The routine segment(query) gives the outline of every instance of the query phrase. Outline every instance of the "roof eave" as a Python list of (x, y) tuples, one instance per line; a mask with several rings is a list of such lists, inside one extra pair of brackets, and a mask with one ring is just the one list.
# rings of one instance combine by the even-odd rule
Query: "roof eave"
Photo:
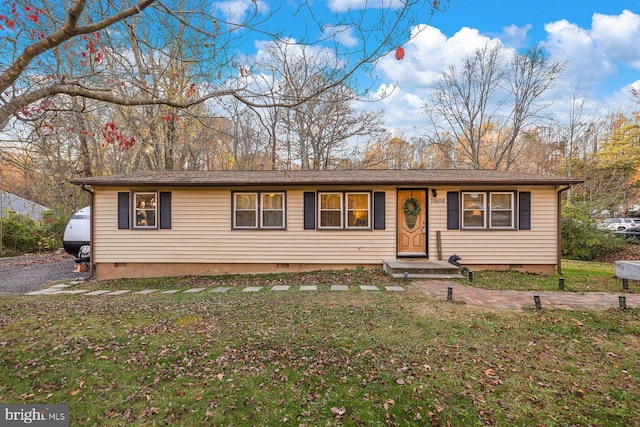
[(482, 186), (503, 185), (519, 186), (523, 185), (530, 186), (543, 186), (576, 185), (585, 181), (577, 179), (565, 179), (537, 181), (525, 180), (507, 180), (503, 181), (489, 180), (408, 180), (404, 181), (394, 180), (375, 180), (329, 181), (316, 180), (310, 181), (286, 181), (275, 180), (268, 182), (254, 182), (238, 181), (234, 182), (186, 181), (158, 180), (150, 181), (138, 180), (104, 181), (89, 179), (76, 179), (69, 181), (73, 184), (110, 187), (133, 187), (156, 186), (187, 187), (217, 187), (221, 188), (228, 187), (273, 186), (325, 186), (338, 185), (342, 186), (349, 185), (353, 186), (372, 185), (420, 186), (442, 186), (446, 185), (461, 186)]

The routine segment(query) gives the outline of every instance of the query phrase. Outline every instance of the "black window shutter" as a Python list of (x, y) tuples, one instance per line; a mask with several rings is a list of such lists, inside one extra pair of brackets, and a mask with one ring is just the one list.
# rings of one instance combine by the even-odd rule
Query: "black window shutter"
[(130, 220), (130, 212), (129, 207), (130, 199), (129, 192), (118, 192), (118, 229), (129, 229), (130, 227), (129, 218)]
[(519, 230), (531, 230), (531, 192), (519, 192)]
[(311, 230), (315, 229), (315, 215), (316, 209), (315, 204), (316, 196), (315, 192), (304, 192), (304, 230)]
[(452, 230), (458, 230), (460, 227), (460, 217), (459, 196), (459, 192), (447, 192), (447, 229)]
[(159, 192), (159, 199), (160, 215), (159, 213), (160, 221), (160, 229), (171, 229), (171, 192)]
[(386, 192), (374, 192), (373, 204), (374, 222), (374, 230), (385, 230), (385, 200)]

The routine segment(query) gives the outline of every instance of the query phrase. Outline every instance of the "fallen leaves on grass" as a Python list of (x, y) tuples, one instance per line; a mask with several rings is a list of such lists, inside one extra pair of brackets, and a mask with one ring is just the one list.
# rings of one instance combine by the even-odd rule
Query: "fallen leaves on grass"
[(337, 417), (342, 417), (346, 412), (346, 408), (343, 406), (339, 408), (337, 407), (332, 407), (331, 410), (332, 414), (333, 414)]
[[(636, 334), (638, 322), (636, 311), (578, 315), (559, 311), (550, 316), (532, 316), (527, 313), (481, 314), (470, 308), (439, 305), (415, 295), (358, 295), (352, 299), (320, 291), (311, 297), (291, 293), (284, 298), (266, 293), (258, 298), (237, 294), (222, 298), (91, 300), (72, 298), (45, 301), (16, 299), (0, 305), (9, 322), (3, 325), (0, 352), (4, 376), (0, 394), (15, 401), (66, 401), (80, 413), (75, 423), (92, 418), (96, 424), (126, 424), (225, 425), (242, 419), (253, 425), (305, 424), (318, 426), (327, 422), (348, 425), (399, 425), (405, 420), (423, 425), (464, 425), (464, 421), (495, 426), (498, 415), (542, 425), (551, 422), (539, 408), (558, 414), (560, 424), (588, 424), (575, 416), (597, 410), (598, 419), (627, 421), (638, 409), (636, 380), (624, 370), (633, 369), (640, 344)], [(611, 398), (614, 386), (617, 394), (615, 414), (605, 400)], [(603, 370), (603, 361), (619, 364), (620, 368)], [(518, 400), (529, 392), (538, 400)], [(584, 327), (577, 328), (570, 318), (579, 318)]]
[(376, 283), (381, 284), (397, 281), (392, 278), (383, 271), (375, 269), (355, 269), (353, 270), (330, 270), (280, 274), (237, 275), (219, 276), (196, 278), (192, 278), (193, 282), (193, 286), (201, 286), (205, 287), (222, 285), (227, 286), (255, 286), (298, 285), (332, 285), (336, 284), (343, 285), (366, 284)]

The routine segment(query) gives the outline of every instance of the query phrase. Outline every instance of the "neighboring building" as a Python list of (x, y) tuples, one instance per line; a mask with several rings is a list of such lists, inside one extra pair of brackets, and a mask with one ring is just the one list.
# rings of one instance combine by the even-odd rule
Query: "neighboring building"
[(484, 170), (351, 170), (347, 171), (187, 171), (143, 172), (113, 176), (78, 178), (72, 182), (92, 193), (92, 258), (97, 279), (313, 270), (356, 267), (381, 268), (384, 260), (411, 258), (446, 261), (454, 252), (462, 258), (462, 264), (473, 269), (511, 269), (552, 274), (560, 261), (560, 193), (580, 180), (571, 178), (539, 176)]
[(43, 218), (44, 212), (50, 210), (43, 205), (38, 204), (16, 195), (7, 192), (3, 190), (0, 190), (0, 217), (4, 216), (6, 211), (9, 211), (28, 216), (35, 221), (41, 221)]

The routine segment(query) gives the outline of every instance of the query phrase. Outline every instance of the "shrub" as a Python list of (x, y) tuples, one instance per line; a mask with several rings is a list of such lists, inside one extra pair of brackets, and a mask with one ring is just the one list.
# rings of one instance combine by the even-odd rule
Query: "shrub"
[(2, 253), (12, 255), (31, 252), (39, 252), (55, 250), (62, 246), (62, 238), (66, 224), (66, 219), (61, 215), (56, 215), (50, 211), (45, 214), (42, 222), (36, 222), (27, 215), (23, 215), (6, 210), (1, 221)]
[(2, 242), (4, 250), (11, 253), (32, 252), (38, 249), (38, 241), (37, 224), (29, 216), (21, 215), (8, 210), (4, 212), (2, 220)]
[(567, 259), (591, 261), (619, 251), (625, 246), (625, 242), (613, 235), (610, 231), (598, 229), (595, 219), (591, 217), (589, 206), (585, 205), (576, 205), (566, 204), (563, 207), (562, 226), (562, 256)]

